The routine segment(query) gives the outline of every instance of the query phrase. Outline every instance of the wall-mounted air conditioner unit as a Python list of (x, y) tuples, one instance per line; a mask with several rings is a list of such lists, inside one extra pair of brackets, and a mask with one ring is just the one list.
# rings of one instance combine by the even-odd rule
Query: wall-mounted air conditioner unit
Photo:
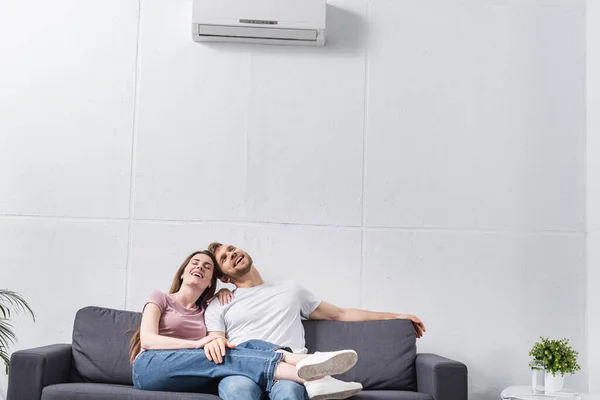
[(267, 44), (306, 45), (320, 46), (324, 45), (326, 28), (326, 0), (193, 0), (193, 18), (192, 22), (193, 36), (194, 41), (242, 42)]

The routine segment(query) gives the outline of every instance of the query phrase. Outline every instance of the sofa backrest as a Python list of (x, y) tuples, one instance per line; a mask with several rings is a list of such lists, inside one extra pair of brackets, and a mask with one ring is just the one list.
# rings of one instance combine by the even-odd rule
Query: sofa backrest
[(407, 320), (397, 320), (358, 322), (312, 321), (304, 321), (306, 346), (310, 353), (317, 351), (330, 351), (342, 349), (354, 349), (358, 355), (358, 362), (354, 368), (336, 378), (347, 381), (356, 381), (361, 383), (365, 389), (405, 390), (416, 391), (416, 371), (415, 367), (416, 351), (416, 338), (412, 323)]
[[(346, 349), (355, 349), (359, 357), (357, 366), (337, 378), (363, 383), (364, 389), (416, 390), (415, 360), (416, 356), (416, 341), (412, 322), (404, 320), (390, 320), (388, 321), (353, 322), (304, 321), (306, 345), (310, 352)], [(73, 356), (74, 368), (85, 381), (104, 383), (132, 384), (129, 360), (129, 342), (135, 329), (139, 327), (141, 320), (141, 313), (96, 307), (87, 307), (78, 311), (75, 318), (73, 334)]]
[(97, 307), (85, 307), (77, 312), (74, 324), (72, 350), (74, 368), (85, 381), (105, 383), (127, 384), (132, 385), (131, 368), (129, 361), (129, 343), (135, 329), (139, 328), (141, 321), (141, 313)]

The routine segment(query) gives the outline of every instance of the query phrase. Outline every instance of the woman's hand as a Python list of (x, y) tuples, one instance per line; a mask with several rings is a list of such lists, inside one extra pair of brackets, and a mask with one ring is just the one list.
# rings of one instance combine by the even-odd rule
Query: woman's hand
[(229, 304), (233, 299), (234, 295), (233, 292), (226, 288), (222, 288), (210, 299), (208, 300), (208, 304), (209, 303), (216, 298), (218, 298), (220, 304), (223, 305)]
[(421, 338), (426, 330), (424, 325), (422, 321), (417, 317), (413, 315), (404, 314), (400, 314), (399, 318), (402, 319), (406, 319), (410, 320), (413, 324), (417, 338)]
[(213, 361), (217, 364), (221, 364), (226, 353), (226, 348), (232, 349), (236, 347), (235, 345), (230, 343), (226, 338), (220, 336), (212, 340), (204, 346), (205, 355), (209, 361)]
[(195, 347), (196, 349), (200, 349), (205, 348), (205, 346), (216, 339), (220, 338), (222, 336), (212, 335), (208, 335), (201, 339), (194, 342), (195, 343)]

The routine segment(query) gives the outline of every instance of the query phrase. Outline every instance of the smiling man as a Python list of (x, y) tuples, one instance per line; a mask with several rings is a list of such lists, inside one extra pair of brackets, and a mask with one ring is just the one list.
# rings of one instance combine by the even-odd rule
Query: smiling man
[[(425, 331), (423, 323), (414, 315), (377, 312), (338, 307), (320, 300), (300, 286), (292, 282), (274, 283), (265, 283), (249, 254), (233, 245), (225, 245), (215, 242), (209, 245), (209, 251), (214, 254), (223, 275), (222, 281), (236, 285), (234, 300), (230, 303), (222, 305), (215, 301), (210, 304), (205, 314), (205, 321), (209, 334), (225, 335), (230, 343), (236, 344), (253, 339), (259, 339), (292, 349), (296, 353), (306, 353), (304, 334), (302, 319), (345, 321), (360, 321), (398, 319), (410, 319), (414, 324), (416, 337), (421, 337)], [(219, 385), (219, 396), (224, 399), (259, 400), (264, 394), (260, 387), (246, 377), (232, 376), (223, 379)], [(268, 395), (271, 400), (291, 399), (308, 399), (305, 388), (298, 384), (290, 381), (279, 381)]]

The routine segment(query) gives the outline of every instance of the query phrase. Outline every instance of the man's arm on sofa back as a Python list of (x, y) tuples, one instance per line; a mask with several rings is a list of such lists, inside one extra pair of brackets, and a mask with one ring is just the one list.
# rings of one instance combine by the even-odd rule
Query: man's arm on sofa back
[(417, 383), (417, 388), (418, 392), (428, 394), (432, 396), (434, 400), (467, 400), (468, 396), (468, 385), (467, 368), (464, 364), (433, 354), (417, 354), (416, 361)]
[(10, 368), (7, 400), (39, 400), (44, 387), (54, 384), (69, 382), (72, 362), (71, 344), (56, 344), (53, 345), (18, 351), (12, 354)]

